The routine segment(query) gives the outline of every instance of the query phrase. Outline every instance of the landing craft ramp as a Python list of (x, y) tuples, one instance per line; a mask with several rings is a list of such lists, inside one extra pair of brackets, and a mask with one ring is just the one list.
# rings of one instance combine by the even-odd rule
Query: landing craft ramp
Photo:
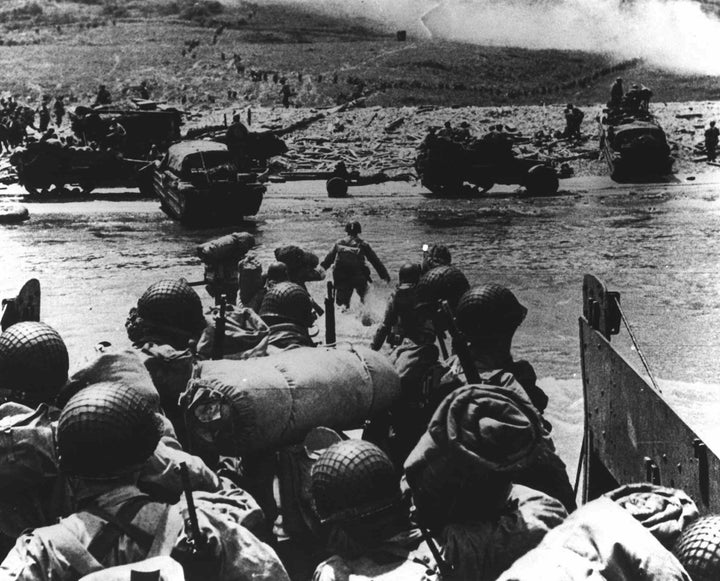
[(583, 464), (583, 502), (591, 500), (621, 484), (645, 481), (682, 489), (696, 502), (701, 513), (720, 512), (720, 450), (712, 450), (676, 412), (651, 383), (645, 380), (611, 345), (610, 337), (618, 332), (622, 318), (618, 293), (609, 292), (601, 281), (591, 275), (586, 275), (583, 284), (583, 315), (580, 319), (580, 342), (585, 408), (585, 424)]

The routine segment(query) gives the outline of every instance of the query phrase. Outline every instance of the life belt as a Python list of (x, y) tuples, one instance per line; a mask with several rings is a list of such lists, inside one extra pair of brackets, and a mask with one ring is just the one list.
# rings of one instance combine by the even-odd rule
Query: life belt
[(20, 223), (29, 219), (30, 216), (27, 207), (22, 204), (14, 202), (10, 202), (6, 203), (0, 203), (0, 224), (11, 224)]

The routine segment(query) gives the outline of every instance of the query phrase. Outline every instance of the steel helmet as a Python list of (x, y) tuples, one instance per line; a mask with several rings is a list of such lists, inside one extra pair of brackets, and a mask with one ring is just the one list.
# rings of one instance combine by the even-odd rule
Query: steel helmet
[(455, 311), (455, 317), (459, 329), (470, 336), (479, 336), (492, 335), (499, 332), (514, 331), (523, 321), (527, 313), (527, 308), (521, 305), (513, 293), (506, 287), (495, 284), (474, 286), (462, 295)]
[(720, 515), (709, 515), (697, 519), (682, 532), (674, 547), (673, 552), (690, 576), (693, 581), (714, 581), (720, 578)]
[(0, 389), (38, 394), (43, 393), (58, 392), (66, 382), (68, 378), (69, 360), (67, 348), (59, 333), (47, 324), (40, 322), (27, 321), (14, 324), (0, 334)]
[(291, 282), (280, 282), (267, 291), (262, 301), (259, 314), (269, 324), (281, 322), (292, 322), (309, 328), (313, 325), (315, 318), (312, 302), (309, 293), (299, 285)]
[(158, 324), (182, 330), (191, 335), (199, 335), (204, 330), (206, 323), (203, 314), (203, 307), (199, 296), (188, 284), (183, 278), (178, 280), (161, 280), (151, 285), (143, 294), (138, 301), (137, 306), (138, 315), (151, 324)]
[(350, 439), (334, 444), (321, 453), (311, 470), (311, 491), (316, 512), (323, 523), (339, 522), (357, 519), (376, 514), (396, 505), (400, 500), (400, 489), (399, 478), (389, 457), (377, 446), (364, 440)]
[(161, 437), (161, 424), (153, 409), (152, 403), (138, 391), (122, 383), (106, 382), (86, 387), (73, 396), (62, 410), (58, 423), (58, 446), (61, 469), (69, 474), (91, 478), (118, 475), (134, 471), (152, 455)]
[(268, 267), (267, 272), (267, 281), (277, 282), (281, 282), (288, 281), (288, 269), (286, 264), (282, 262), (279, 261), (271, 263)]
[(423, 274), (419, 281), (417, 286), (418, 300), (418, 306), (434, 304), (442, 300), (447, 300), (450, 306), (454, 307), (464, 292), (470, 288), (470, 284), (461, 270), (453, 266), (446, 265), (436, 267)]
[(400, 267), (398, 275), (399, 275), (399, 282), (402, 284), (416, 284), (419, 280), (421, 273), (421, 268), (419, 264), (413, 263), (405, 263)]

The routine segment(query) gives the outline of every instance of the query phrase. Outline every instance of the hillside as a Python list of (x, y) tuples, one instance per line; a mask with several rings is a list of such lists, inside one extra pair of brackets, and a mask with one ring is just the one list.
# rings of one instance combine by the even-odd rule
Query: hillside
[(71, 2), (43, 0), (5, 0), (0, 9), (0, 88), (32, 101), (44, 93), (66, 94), (71, 102), (88, 102), (100, 82), (106, 84), (115, 98), (129, 94), (143, 79), (149, 83), (154, 97), (201, 109), (252, 104), (272, 105), (280, 102), (280, 84), (284, 78), (295, 93), (292, 104), (303, 107), (329, 106), (362, 95), (369, 95), (369, 105), (393, 106), (430, 104), (451, 106), (562, 103), (570, 101), (582, 104), (604, 102), (610, 82), (618, 75), (652, 86), (659, 101), (707, 100), (720, 98), (720, 86), (716, 77), (680, 76), (652, 69), (637, 61), (617, 62), (607, 55), (572, 51), (488, 47), (415, 38), (399, 43), (393, 33), (376, 29), (371, 22), (360, 19), (345, 21), (286, 6), (243, 3), (224, 4), (215, 0), (127, 0), (88, 0)]

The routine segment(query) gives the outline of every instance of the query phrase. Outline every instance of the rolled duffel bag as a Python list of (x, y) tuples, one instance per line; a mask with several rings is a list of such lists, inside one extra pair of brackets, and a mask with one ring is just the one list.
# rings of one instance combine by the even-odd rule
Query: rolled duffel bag
[(244, 232), (235, 232), (207, 242), (197, 246), (197, 253), (199, 258), (206, 264), (217, 264), (226, 261), (234, 261), (235, 263), (247, 253), (255, 244), (254, 238), (251, 234)]
[(193, 450), (211, 451), (221, 455), (244, 455), (274, 449), (301, 441), (313, 427), (324, 426), (341, 430), (361, 427), (365, 420), (388, 408), (400, 395), (400, 378), (385, 356), (368, 348), (341, 345), (337, 347), (300, 347), (267, 357), (245, 360), (222, 360), (201, 362), (181, 399), (188, 433)]

